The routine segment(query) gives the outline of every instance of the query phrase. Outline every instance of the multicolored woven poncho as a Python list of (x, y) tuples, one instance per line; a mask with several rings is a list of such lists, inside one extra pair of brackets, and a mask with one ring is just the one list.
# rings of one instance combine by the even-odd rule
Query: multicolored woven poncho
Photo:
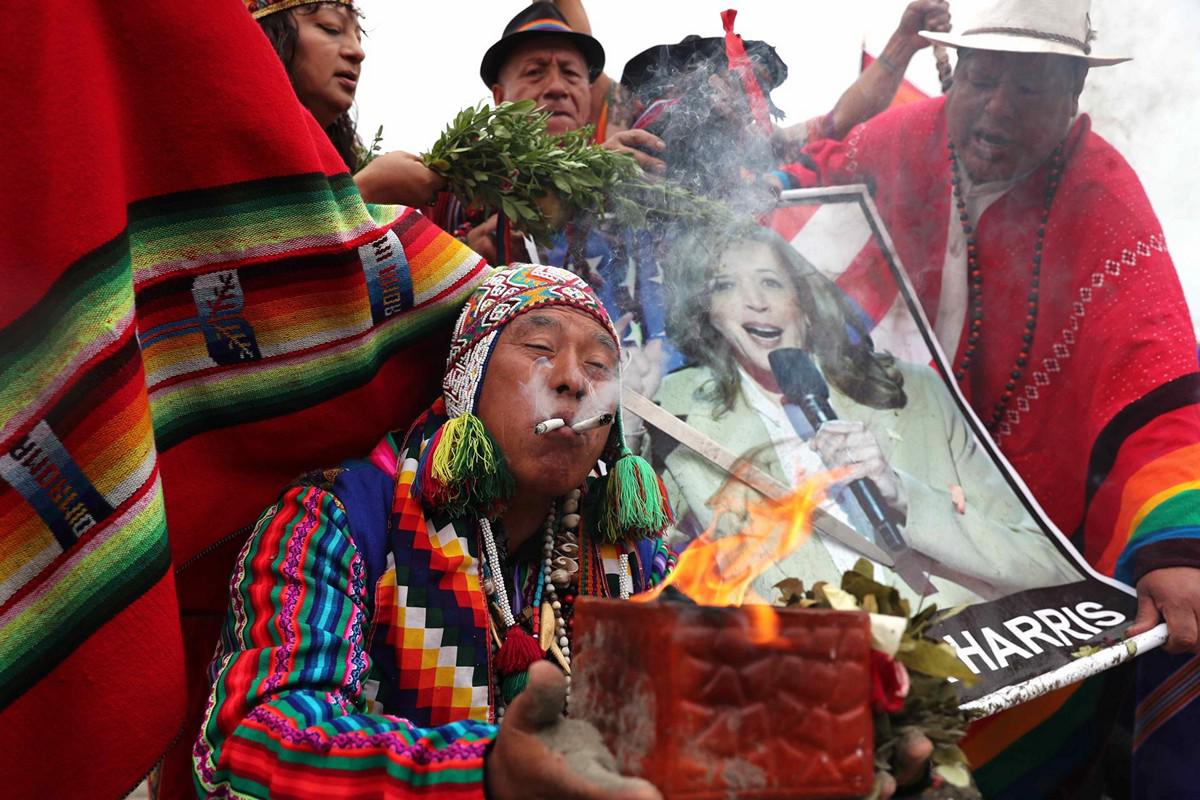
[(24, 120), (3, 131), (0, 244), (5, 282), (0, 298), (0, 783), (7, 797), (119, 796), (135, 787), (172, 740), (191, 742), (196, 725), (183, 726), (189, 685), (197, 707), (224, 606), (233, 558), (260, 510), (302, 470), (366, 452), (381, 432), (409, 422), (435, 397), (453, 317), (484, 274), (478, 257), (408, 208), (366, 208), (322, 130), (298, 102), (276, 55), (239, 0), (195, 4), (178, 0), (129, 5), (95, 1), (6, 8), (0, 29), (25, 77), (0, 87), (6, 105)]
[[(309, 476), (287, 490), (261, 519), (234, 572), (233, 600), (213, 669), (214, 685), (209, 714), (194, 751), (198, 786), (205, 794), (263, 796), (284, 792), (304, 797), (336, 785), (341, 796), (375, 795), (385, 791), (420, 791), (423, 797), (483, 797), (483, 756), (494, 735), (493, 695), (498, 692), (488, 630), (488, 611), (482, 587), (480, 533), (471, 521), (426, 513), (412, 486), (425, 448), (445, 419), (441, 404), (418, 422), (402, 445), (388, 435), (365, 460)], [(672, 561), (659, 539), (628, 545), (606, 544), (585, 539), (583, 571), (592, 576), (587, 593), (616, 596), (621, 555), (630, 563), (635, 592), (659, 580)], [(384, 713), (367, 714), (368, 700)]]
[[(564, 270), (539, 265), (493, 271), (467, 303), (452, 336), (443, 394), (399, 442), (389, 434), (365, 460), (309, 475), (293, 486), (261, 518), (234, 569), (230, 605), (211, 672), (213, 687), (203, 728), (194, 748), (197, 787), (206, 796), (316, 795), (335, 785), (343, 797), (417, 791), (429, 797), (483, 797), (483, 761), (499, 708), (524, 682), (524, 669), (548, 653), (507, 614), (550, 609), (538, 600), (543, 579), (550, 586), (549, 552), (544, 579), (540, 546), (497, 560), (491, 527), (512, 490), (504, 459), (476, 412), (489, 361), (503, 327), (523, 313), (563, 306), (591, 315), (617, 343), (610, 320), (587, 285)], [(620, 498), (621, 473), (640, 460), (618, 444), (622, 438), (619, 422), (610, 429), (605, 449), (606, 475), (588, 479), (574, 517), (577, 570), (561, 584), (565, 593), (613, 596), (642, 590), (661, 580), (673, 562), (660, 534), (668, 519), (652, 511), (662, 486), (653, 478), (653, 497)], [(498, 610), (496, 583), (505, 582), (511, 567), (513, 602)], [(605, 513), (614, 501), (621, 510)]]

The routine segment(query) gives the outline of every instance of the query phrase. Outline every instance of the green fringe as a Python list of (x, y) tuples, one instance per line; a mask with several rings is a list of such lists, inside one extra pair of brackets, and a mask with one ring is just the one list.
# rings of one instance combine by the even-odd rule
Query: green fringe
[(432, 456), (432, 477), (447, 490), (444, 511), (452, 516), (458, 516), (468, 513), (484, 513), (511, 497), (516, 485), (500, 449), (478, 416), (468, 413), (448, 420), (444, 425), (437, 450)]
[(516, 697), (526, 688), (528, 681), (528, 671), (522, 671), (517, 673), (505, 676), (501, 679), (500, 684), (501, 694), (506, 705), (511, 704)]
[(649, 463), (624, 447), (623, 452), (612, 467), (606, 479), (604, 507), (598, 520), (598, 531), (604, 540), (611, 543), (624, 539), (638, 539), (658, 536), (671, 520), (667, 498), (663, 496), (658, 479)]

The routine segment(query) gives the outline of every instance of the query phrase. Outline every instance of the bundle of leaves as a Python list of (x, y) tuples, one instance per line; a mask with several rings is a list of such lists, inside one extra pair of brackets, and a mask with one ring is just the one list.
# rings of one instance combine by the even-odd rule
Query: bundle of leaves
[(965, 734), (970, 718), (959, 710), (959, 697), (952, 678), (969, 687), (978, 680), (949, 645), (928, 635), (931, 626), (954, 615), (961, 607), (941, 612), (931, 604), (913, 615), (908, 603), (895, 588), (875, 581), (873, 564), (861, 558), (852, 570), (843, 574), (840, 587), (821, 582), (806, 590), (798, 579), (787, 579), (777, 584), (784, 606), (860, 610), (875, 614), (902, 618), (906, 623), (895, 658), (907, 671), (910, 686), (899, 710), (875, 713), (875, 756), (877, 769), (888, 771), (907, 731), (918, 730), (933, 742), (933, 774), (950, 786), (972, 791), (967, 759), (958, 744)]
[(595, 215), (620, 226), (643, 227), (656, 221), (679, 219), (705, 224), (720, 224), (730, 215), (721, 203), (697, 195), (669, 180), (649, 180), (632, 156), (605, 149), (591, 141), (591, 127), (555, 136), (546, 131), (549, 115), (538, 110), (534, 101), (504, 102), (493, 108), (486, 104), (461, 111), (421, 160), (430, 169), (447, 180), (448, 190), (472, 207), (504, 214), (515, 226), (545, 244), (553, 232), (581, 214)]

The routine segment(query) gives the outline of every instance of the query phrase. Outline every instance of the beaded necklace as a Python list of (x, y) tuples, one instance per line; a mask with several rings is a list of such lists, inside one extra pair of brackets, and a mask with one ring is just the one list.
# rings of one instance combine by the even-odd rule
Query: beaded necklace
[[(529, 622), (532, 636), (522, 628), (513, 610), (504, 579), (506, 556), (497, 545), (491, 522), (484, 517), (479, 520), (484, 549), (483, 568), (485, 593), (503, 628), (503, 636), (492, 623), (492, 633), (497, 649), (495, 663), (500, 679), (500, 691), (495, 699), (497, 720), (503, 716), (504, 708), (525, 686), (527, 669), (536, 661), (548, 655), (564, 670), (569, 698), (571, 683), (571, 665), (570, 628), (572, 607), (579, 587), (580, 555), (578, 532), (580, 521), (579, 506), (581, 493), (577, 488), (563, 499), (561, 518), (553, 504), (544, 524), (539, 569), (535, 571), (531, 587), (525, 587), (519, 578), (520, 570), (514, 570), (514, 592), (531, 594)], [(619, 581), (623, 600), (632, 593), (632, 579), (627, 560), (622, 557)]]
[[(1040, 295), (1040, 276), (1045, 235), (1052, 205), (1063, 171), (1063, 144), (1059, 143), (1052, 156), (1041, 219), (1037, 231), (1032, 260), (1032, 272), (1026, 308), (1022, 345), (1000, 397), (993, 406), (991, 417), (983, 424), (992, 434), (1003, 419), (1009, 402), (1012, 398), (1028, 364), (1037, 323)], [(962, 190), (958, 159), (953, 141), (948, 143), (952, 187), (959, 219), (967, 244), (967, 257), (970, 321), (967, 338), (962, 358), (954, 371), (955, 377), (960, 384), (964, 381), (974, 362), (983, 329), (983, 271), (979, 262), (977, 242)]]

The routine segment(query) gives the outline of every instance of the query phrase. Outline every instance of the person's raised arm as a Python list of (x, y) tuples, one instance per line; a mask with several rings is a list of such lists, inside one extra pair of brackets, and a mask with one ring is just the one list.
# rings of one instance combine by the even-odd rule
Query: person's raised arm
[[(818, 135), (834, 139), (843, 139), (854, 126), (875, 116), (888, 108), (900, 86), (912, 57), (930, 44), (917, 34), (922, 30), (945, 31), (950, 30), (950, 12), (947, 0), (915, 0), (906, 7), (898, 26), (875, 61), (863, 71), (841, 96), (828, 116), (824, 118)], [(812, 137), (810, 122), (803, 122), (777, 131), (775, 140), (778, 147), (786, 152), (801, 146)]]
[(365, 202), (375, 204), (397, 204), (417, 208), (430, 205), (436, 201), (438, 193), (446, 188), (446, 180), (428, 169), (417, 156), (403, 151), (392, 151), (376, 157), (354, 175), (354, 181)]

